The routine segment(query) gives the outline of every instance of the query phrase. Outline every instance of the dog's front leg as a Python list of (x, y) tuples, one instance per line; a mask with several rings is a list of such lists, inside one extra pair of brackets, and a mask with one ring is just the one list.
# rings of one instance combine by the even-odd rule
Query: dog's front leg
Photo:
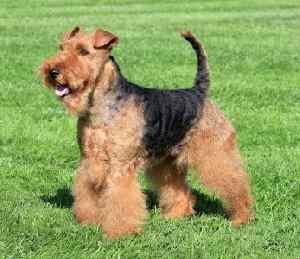
[(137, 178), (137, 174), (134, 165), (130, 163), (120, 163), (112, 161), (111, 165), (110, 172), (105, 178), (99, 202), (100, 208), (99, 206), (101, 221), (101, 225), (105, 233), (112, 239), (131, 234), (136, 234), (141, 232), (143, 223), (146, 216), (145, 196), (140, 189)]
[(105, 161), (96, 161), (93, 159), (82, 159), (81, 163), (79, 167), (76, 172), (75, 181), (73, 189), (74, 201), (73, 209), (76, 220), (80, 223), (85, 224), (101, 224), (100, 220), (99, 211), (99, 197), (101, 194), (102, 185), (105, 177), (105, 172), (107, 169)]

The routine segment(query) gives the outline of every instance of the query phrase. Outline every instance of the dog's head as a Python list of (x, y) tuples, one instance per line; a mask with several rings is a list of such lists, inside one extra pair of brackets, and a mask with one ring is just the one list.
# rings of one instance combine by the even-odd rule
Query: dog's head
[(74, 113), (79, 114), (86, 111), (90, 93), (92, 92), (97, 80), (101, 77), (105, 64), (109, 61), (110, 51), (118, 42), (118, 38), (116, 36), (109, 32), (99, 29), (92, 33), (83, 32), (78, 26), (70, 32), (65, 33), (62, 40), (59, 45), (60, 50), (56, 56), (45, 60), (40, 67), (40, 73), (46, 86), (53, 90), (55, 94), (59, 97), (70, 111)]

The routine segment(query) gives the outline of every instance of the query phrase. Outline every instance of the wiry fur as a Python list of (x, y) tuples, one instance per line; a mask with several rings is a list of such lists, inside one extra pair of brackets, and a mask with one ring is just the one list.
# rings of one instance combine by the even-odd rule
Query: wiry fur
[(47, 86), (51, 88), (63, 87), (69, 90), (67, 95), (60, 98), (67, 108), (78, 116), (78, 139), (81, 155), (80, 165), (76, 174), (74, 188), (74, 213), (78, 222), (85, 224), (99, 224), (111, 239), (128, 234), (139, 233), (146, 217), (145, 198), (139, 187), (137, 176), (138, 169), (144, 166), (147, 175), (159, 192), (159, 202), (163, 215), (167, 218), (177, 218), (192, 214), (196, 198), (192, 195), (186, 182), (188, 166), (192, 167), (204, 185), (224, 201), (232, 222), (237, 225), (248, 222), (253, 199), (250, 193), (249, 180), (243, 168), (235, 140), (235, 131), (215, 105), (206, 98), (209, 85), (209, 73), (206, 55), (200, 42), (189, 32), (182, 33), (183, 38), (190, 42), (196, 53), (198, 65), (196, 79), (193, 87), (174, 90), (161, 90), (145, 88), (129, 82), (123, 77), (117, 63), (110, 55), (111, 49), (118, 43), (118, 38), (111, 33), (99, 29), (92, 33), (84, 33), (78, 27), (71, 32), (65, 34), (61, 44), (62, 50), (56, 57), (44, 61), (41, 67), (41, 73)]

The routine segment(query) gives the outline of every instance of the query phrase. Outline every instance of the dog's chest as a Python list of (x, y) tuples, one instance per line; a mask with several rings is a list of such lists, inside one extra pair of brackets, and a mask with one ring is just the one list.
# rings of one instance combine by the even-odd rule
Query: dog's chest
[[(117, 157), (121, 160), (132, 159), (142, 153), (142, 141), (144, 125), (144, 121), (142, 107), (137, 105), (133, 100), (129, 99), (123, 101), (115, 102), (112, 98), (111, 102), (107, 97), (104, 102), (100, 103), (99, 102), (96, 110), (90, 110), (90, 114), (85, 118), (85, 124), (81, 123), (82, 127), (78, 130), (82, 140), (80, 144), (88, 149), (92, 147), (98, 152), (103, 152), (108, 153), (112, 157)], [(94, 143), (92, 145), (88, 143)]]

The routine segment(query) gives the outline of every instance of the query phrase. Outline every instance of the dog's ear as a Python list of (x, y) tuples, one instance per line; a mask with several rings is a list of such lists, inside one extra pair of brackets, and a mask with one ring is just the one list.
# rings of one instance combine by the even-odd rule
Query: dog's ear
[(69, 38), (72, 38), (73, 37), (81, 30), (79, 26), (76, 26), (70, 33)]
[(78, 26), (76, 26), (71, 32), (67, 32), (63, 34), (63, 41), (68, 40), (73, 37), (79, 32), (81, 31), (81, 28)]
[(95, 49), (104, 48), (111, 50), (113, 47), (117, 45), (118, 41), (118, 37), (111, 33), (107, 31), (104, 31), (100, 29), (97, 29), (94, 34), (94, 47)]

